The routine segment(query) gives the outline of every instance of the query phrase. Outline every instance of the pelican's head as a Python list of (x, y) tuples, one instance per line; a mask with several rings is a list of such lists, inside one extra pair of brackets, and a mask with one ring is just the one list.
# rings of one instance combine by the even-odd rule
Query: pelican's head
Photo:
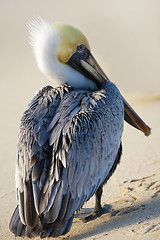
[(71, 86), (75, 89), (88, 89), (95, 90), (99, 88), (104, 82), (96, 70), (101, 73), (100, 68), (93, 57), (90, 52), (90, 47), (88, 41), (81, 31), (71, 26), (60, 23), (56, 23), (52, 25), (45, 21), (41, 19), (37, 21), (31, 22), (29, 25), (31, 43), (36, 59), (40, 71), (54, 80), (54, 83), (59, 84), (63, 83), (67, 84)]

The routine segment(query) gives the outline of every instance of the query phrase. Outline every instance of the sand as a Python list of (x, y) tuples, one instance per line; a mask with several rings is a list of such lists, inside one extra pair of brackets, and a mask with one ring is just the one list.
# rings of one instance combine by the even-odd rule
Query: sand
[(41, 87), (52, 83), (38, 71), (28, 40), (27, 22), (40, 16), (51, 21), (63, 21), (82, 29), (91, 44), (93, 54), (113, 82), (115, 82), (121, 91), (137, 112), (152, 129), (152, 136), (146, 137), (137, 130), (125, 123), (123, 138), (123, 156), (117, 170), (105, 186), (102, 199), (105, 211), (102, 216), (88, 223), (83, 223), (80, 218), (94, 209), (94, 197), (85, 204), (81, 212), (75, 216), (71, 230), (67, 235), (58, 239), (107, 239), (132, 239), (160, 239), (160, 139), (160, 73), (159, 69), (160, 61), (159, 13), (160, 5), (159, 1), (142, 0), (138, 1), (92, 1), (46, 1), (38, 0), (25, 2), (18, 0), (12, 1), (0, 1), (0, 14), (1, 18), (0, 25), (1, 29), (0, 48), (0, 87), (1, 91), (0, 98), (1, 107), (0, 112), (0, 128), (1, 136), (0, 141), (1, 157), (0, 162), (1, 166), (0, 183), (0, 240), (14, 239), (8, 228), (9, 221), (16, 204), (16, 199), (14, 174), (20, 118), (28, 103), (32, 97)]

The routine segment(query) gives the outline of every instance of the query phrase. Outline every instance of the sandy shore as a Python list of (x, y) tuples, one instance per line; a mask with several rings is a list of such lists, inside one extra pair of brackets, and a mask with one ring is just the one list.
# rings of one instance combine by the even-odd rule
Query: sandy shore
[[(84, 239), (104, 239), (108, 240), (127, 239), (141, 239), (145, 240), (160, 239), (160, 116), (160, 84), (159, 77), (160, 51), (158, 34), (158, 14), (157, 9), (159, 5), (157, 1), (137, 1), (130, 5), (124, 0), (126, 11), (123, 5), (119, 6), (118, 1), (101, 1), (101, 8), (95, 1), (85, 1), (84, 6), (75, 4), (73, 0), (68, 3), (70, 7), (66, 13), (66, 4), (54, 1), (46, 4), (42, 1), (35, 0), (33, 5), (16, 0), (12, 2), (6, 1), (1, 1), (1, 18), (0, 25), (2, 30), (0, 49), (1, 53), (0, 60), (1, 65), (0, 78), (0, 87), (1, 91), (0, 98), (1, 107), (0, 111), (1, 115), (0, 122), (1, 132), (0, 145), (1, 149), (0, 200), (0, 239), (5, 240), (14, 239), (8, 228), (9, 221), (16, 204), (14, 173), (16, 157), (17, 140), (20, 118), (28, 103), (37, 90), (46, 85), (51, 83), (38, 71), (30, 48), (28, 44), (28, 35), (25, 22), (39, 15), (53, 21), (57, 20), (73, 24), (84, 31), (92, 45), (94, 55), (111, 78), (115, 82), (138, 113), (152, 129), (151, 137), (146, 137), (140, 132), (125, 124), (123, 139), (123, 155), (120, 164), (115, 173), (104, 188), (103, 201), (105, 212), (102, 216), (88, 223), (84, 223), (79, 219), (93, 210), (94, 204), (94, 197), (85, 204), (81, 212), (76, 215), (70, 232), (65, 236), (58, 238), (75, 240)], [(80, 13), (84, 7), (83, 18)], [(133, 17), (136, 10), (137, 18)]]

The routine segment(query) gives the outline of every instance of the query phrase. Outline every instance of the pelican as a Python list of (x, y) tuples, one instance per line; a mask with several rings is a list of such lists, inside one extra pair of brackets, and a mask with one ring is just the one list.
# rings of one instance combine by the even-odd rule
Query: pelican
[(65, 234), (70, 230), (75, 211), (79, 210), (95, 193), (96, 199), (94, 212), (96, 216), (100, 215), (102, 211), (101, 200), (102, 188), (115, 170), (117, 165), (120, 161), (122, 150), (121, 140), (123, 129), (124, 119), (130, 124), (140, 130), (146, 135), (150, 135), (150, 129), (134, 111), (122, 96), (117, 88), (108, 78), (100, 67), (91, 53), (90, 47), (87, 39), (79, 30), (71, 26), (60, 23), (51, 24), (41, 19), (29, 23), (29, 26), (31, 38), (31, 42), (36, 60), (40, 71), (53, 80), (57, 87), (47, 86), (42, 89), (34, 96), (23, 115), (21, 120), (16, 169), (17, 206), (12, 216), (10, 223), (10, 230), (17, 236), (38, 237), (57, 237)]

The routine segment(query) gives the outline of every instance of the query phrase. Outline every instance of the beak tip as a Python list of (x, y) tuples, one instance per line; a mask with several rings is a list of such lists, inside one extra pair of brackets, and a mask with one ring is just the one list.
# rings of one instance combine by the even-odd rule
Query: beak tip
[(148, 128), (146, 132), (144, 133), (146, 137), (147, 136), (148, 137), (151, 133), (151, 128), (147, 126)]

